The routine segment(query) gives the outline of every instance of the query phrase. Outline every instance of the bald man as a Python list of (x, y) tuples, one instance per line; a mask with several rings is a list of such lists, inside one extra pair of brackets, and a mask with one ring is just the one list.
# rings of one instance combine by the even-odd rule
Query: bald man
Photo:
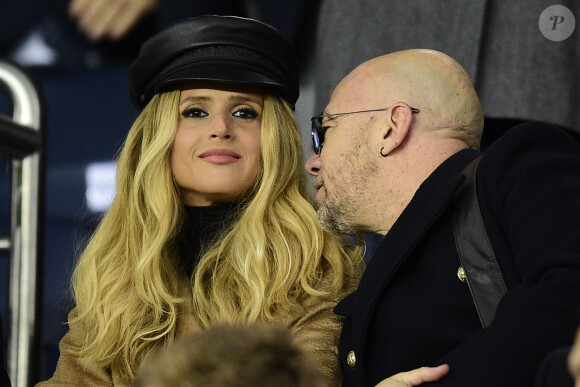
[(483, 328), (462, 269), (453, 229), (453, 217), (456, 207), (455, 196), (465, 179), (463, 168), (480, 156), (479, 145), (483, 128), (482, 108), (467, 72), (452, 58), (433, 50), (406, 50), (372, 59), (357, 67), (339, 83), (322, 115), (313, 118), (314, 153), (305, 166), (314, 177), (319, 220), (325, 229), (337, 234), (376, 233), (384, 236), (369, 262), (357, 291), (339, 303), (334, 312), (345, 317), (339, 348), (346, 386), (371, 386), (398, 372), (422, 366), (448, 363), (451, 372), (433, 386), (533, 386), (536, 370), (543, 357), (556, 347), (571, 344), (579, 321), (580, 299), (580, 146), (561, 129), (535, 121), (516, 126), (485, 151), (477, 166), (476, 185), (479, 209), (507, 288), (488, 327)]

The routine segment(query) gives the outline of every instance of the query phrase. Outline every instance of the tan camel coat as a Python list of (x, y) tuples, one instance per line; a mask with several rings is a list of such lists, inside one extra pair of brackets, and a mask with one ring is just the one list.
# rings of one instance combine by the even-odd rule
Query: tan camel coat
[[(342, 322), (341, 318), (332, 312), (336, 302), (326, 301), (312, 298), (306, 300), (304, 304), (293, 311), (290, 318), (281, 319), (295, 334), (296, 341), (304, 347), (313, 360), (318, 363), (318, 367), (327, 378), (329, 386), (340, 386), (342, 378), (337, 348)], [(75, 324), (70, 324), (68, 333), (64, 336), (59, 345), (61, 354), (53, 377), (49, 381), (38, 383), (37, 387), (94, 386), (113, 386), (118, 387), (131, 385), (121, 380), (118, 374), (97, 366), (84, 367), (77, 357), (73, 355), (71, 350), (81, 346), (86, 337), (85, 328)], [(200, 330), (200, 328), (191, 314), (183, 313), (178, 318), (176, 332), (177, 337), (193, 333)], [(74, 308), (68, 319), (76, 312)]]

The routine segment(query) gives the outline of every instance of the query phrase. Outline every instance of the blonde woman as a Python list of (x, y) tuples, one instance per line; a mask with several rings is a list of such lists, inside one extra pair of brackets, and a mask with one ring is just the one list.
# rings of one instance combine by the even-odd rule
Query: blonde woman
[(360, 252), (347, 252), (339, 240), (322, 231), (307, 196), (307, 182), (302, 166), (302, 144), (292, 109), (298, 97), (298, 70), (291, 46), (274, 28), (253, 20), (234, 17), (206, 16), (182, 21), (146, 41), (130, 72), (131, 90), (134, 103), (141, 112), (130, 131), (118, 161), (116, 198), (79, 259), (72, 278), (75, 306), (69, 317), (69, 331), (60, 343), (61, 354), (54, 376), (41, 386), (85, 385), (96, 386), (130, 386), (142, 361), (155, 350), (166, 346), (179, 336), (203, 330), (218, 323), (240, 324), (274, 321), (290, 327), (298, 343), (303, 346), (331, 385), (340, 385), (340, 369), (336, 349), (341, 323), (332, 310), (336, 302), (356, 286), (360, 268)]

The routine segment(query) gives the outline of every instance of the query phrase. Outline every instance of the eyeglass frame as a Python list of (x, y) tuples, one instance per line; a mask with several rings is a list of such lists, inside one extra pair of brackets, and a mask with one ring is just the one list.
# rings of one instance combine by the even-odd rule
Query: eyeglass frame
[[(323, 146), (325, 133), (327, 129), (322, 127), (322, 119), (330, 117), (335, 118), (347, 115), (359, 113), (372, 112), (386, 111), (390, 109), (390, 108), (373, 109), (356, 111), (340, 113), (326, 114), (322, 114), (311, 118), (311, 132), (314, 150), (314, 154), (320, 154), (321, 150)], [(420, 113), (419, 109), (413, 107), (409, 107), (414, 115)]]

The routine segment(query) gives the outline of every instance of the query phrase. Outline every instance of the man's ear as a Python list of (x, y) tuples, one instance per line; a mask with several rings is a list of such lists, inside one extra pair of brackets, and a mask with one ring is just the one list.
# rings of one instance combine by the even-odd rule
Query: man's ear
[(411, 107), (405, 103), (399, 101), (386, 111), (386, 121), (381, 133), (381, 148), (380, 152), (383, 157), (385, 157), (400, 146), (404, 141), (409, 133), (413, 119)]

